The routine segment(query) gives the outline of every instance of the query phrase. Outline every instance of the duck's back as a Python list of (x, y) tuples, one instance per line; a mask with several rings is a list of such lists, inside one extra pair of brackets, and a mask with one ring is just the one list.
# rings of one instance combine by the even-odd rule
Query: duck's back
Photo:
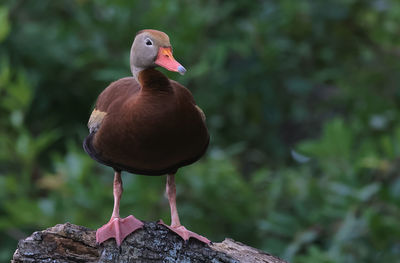
[(104, 112), (108, 112), (112, 111), (109, 107), (118, 107), (128, 99), (137, 96), (140, 90), (140, 86), (138, 82), (132, 77), (126, 77), (113, 82), (98, 96), (95, 108), (100, 111)]
[[(85, 140), (84, 147), (91, 157), (103, 164), (110, 166), (117, 170), (123, 170), (134, 173), (149, 175), (159, 175), (175, 172), (179, 167), (187, 165), (199, 159), (204, 153), (208, 145), (209, 137), (201, 111), (196, 105), (190, 91), (175, 81), (167, 80), (172, 88), (167, 92), (144, 92), (134, 78), (124, 78), (113, 83), (102, 92), (97, 101), (94, 114), (102, 115), (101, 118), (90, 118), (94, 119), (101, 119), (100, 124), (96, 123), (90, 134)], [(156, 73), (155, 79), (160, 76)]]

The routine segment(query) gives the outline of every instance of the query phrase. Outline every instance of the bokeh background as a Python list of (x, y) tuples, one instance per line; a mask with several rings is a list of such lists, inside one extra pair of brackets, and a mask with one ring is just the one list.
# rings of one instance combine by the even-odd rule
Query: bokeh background
[[(4, 0), (0, 7), (0, 261), (8, 262), (19, 240), (36, 231), (67, 221), (95, 229), (108, 221), (112, 208), (112, 170), (98, 164), (87, 156), (80, 145), (87, 134), (86, 124), (97, 96), (111, 81), (130, 75), (129, 60), (130, 46), (137, 31), (146, 28), (155, 28), (169, 33), (174, 49), (174, 56), (189, 70), (185, 76), (163, 71), (189, 88), (206, 114), (212, 141), (206, 156), (196, 163), (180, 170), (177, 176), (178, 205), (182, 221), (187, 227), (216, 241), (230, 237), (295, 263), (346, 262), (400, 262), (400, 123), (400, 0), (351, 0), (301, 1), (291, 0), (269, 1), (173, 0), (169, 1), (99, 0)], [(132, 214), (143, 220), (154, 221), (160, 218), (169, 223), (169, 207), (164, 195), (165, 177), (152, 177), (124, 174), (124, 193), (121, 206), (121, 216)]]

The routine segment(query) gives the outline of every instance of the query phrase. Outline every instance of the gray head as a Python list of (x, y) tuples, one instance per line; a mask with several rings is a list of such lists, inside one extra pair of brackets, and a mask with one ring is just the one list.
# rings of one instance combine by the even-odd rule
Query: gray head
[(130, 65), (133, 76), (137, 79), (139, 72), (147, 68), (152, 68), (157, 66), (161, 66), (171, 71), (176, 71), (183, 75), (186, 71), (185, 68), (181, 65), (173, 58), (172, 53), (172, 48), (169, 39), (168, 35), (163, 32), (156, 30), (149, 29), (145, 30), (142, 30), (137, 33), (131, 48), (130, 59)]

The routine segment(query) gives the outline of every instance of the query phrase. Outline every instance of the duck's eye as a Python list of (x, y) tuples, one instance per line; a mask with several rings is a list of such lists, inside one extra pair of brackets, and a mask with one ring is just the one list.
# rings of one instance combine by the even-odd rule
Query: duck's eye
[(151, 40), (150, 39), (146, 39), (146, 45), (151, 46), (153, 44)]

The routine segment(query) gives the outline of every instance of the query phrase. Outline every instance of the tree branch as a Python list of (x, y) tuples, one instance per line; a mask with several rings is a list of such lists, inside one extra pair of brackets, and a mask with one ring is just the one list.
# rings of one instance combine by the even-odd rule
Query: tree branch
[(220, 243), (215, 243), (210, 246), (202, 243), (197, 240), (184, 241), (178, 236), (165, 227), (153, 222), (146, 222), (143, 228), (128, 236), (118, 249), (114, 239), (109, 240), (98, 246), (96, 245), (95, 236), (95, 231), (79, 226), (68, 223), (64, 224), (60, 224), (46, 230), (35, 232), (29, 237), (19, 242), (18, 247), (14, 254), (12, 263), (29, 262), (51, 262), (56, 263), (79, 262), (94, 262), (105, 263), (118, 262), (122, 263), (133, 262), (189, 262), (237, 263), (246, 262), (283, 263), (286, 262), (259, 250), (245, 245), (230, 239), (226, 239)]

